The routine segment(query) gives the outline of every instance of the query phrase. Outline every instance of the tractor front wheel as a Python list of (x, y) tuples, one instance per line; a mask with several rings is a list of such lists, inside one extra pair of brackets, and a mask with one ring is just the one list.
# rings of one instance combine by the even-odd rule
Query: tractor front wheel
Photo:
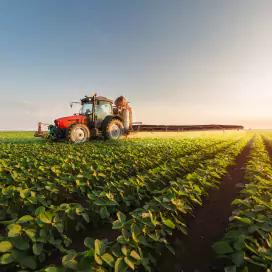
[(124, 133), (124, 126), (122, 122), (120, 120), (116, 119), (111, 119), (106, 125), (104, 129), (103, 134), (105, 139), (109, 139), (116, 140), (120, 138)]
[(83, 143), (89, 140), (90, 138), (90, 131), (88, 127), (86, 125), (82, 124), (76, 124), (74, 125), (73, 125), (69, 128), (67, 136), (68, 141), (74, 143)]

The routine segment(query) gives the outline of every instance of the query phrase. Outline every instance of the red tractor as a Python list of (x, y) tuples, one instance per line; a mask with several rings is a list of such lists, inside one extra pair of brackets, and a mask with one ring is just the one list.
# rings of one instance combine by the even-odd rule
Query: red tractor
[(38, 131), (35, 134), (36, 137), (47, 137), (53, 140), (67, 140), (73, 143), (82, 143), (87, 141), (92, 138), (102, 136), (106, 139), (111, 139), (115, 140), (120, 138), (123, 135), (127, 135), (131, 129), (132, 131), (132, 110), (127, 101), (123, 96), (117, 98), (113, 105), (113, 101), (105, 97), (95, 95), (90, 97), (86, 96), (80, 101), (81, 107), (80, 113), (70, 116), (57, 119), (54, 121), (55, 125), (48, 125), (48, 132), (46, 133), (42, 131), (42, 123), (39, 123)]

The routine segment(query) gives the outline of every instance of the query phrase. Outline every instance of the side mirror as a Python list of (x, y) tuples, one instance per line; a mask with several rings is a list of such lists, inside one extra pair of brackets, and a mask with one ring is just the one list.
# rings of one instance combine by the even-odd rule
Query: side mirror
[(80, 102), (70, 102), (70, 106), (72, 109), (73, 105), (74, 104), (80, 104)]

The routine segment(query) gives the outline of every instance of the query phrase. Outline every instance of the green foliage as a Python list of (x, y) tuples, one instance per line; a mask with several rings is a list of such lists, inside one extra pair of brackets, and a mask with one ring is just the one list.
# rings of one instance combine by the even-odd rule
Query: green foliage
[(0, 252), (3, 253), (8, 252), (13, 248), (12, 244), (8, 241), (1, 241), (0, 244)]
[[(186, 234), (186, 223), (183, 215), (190, 213), (196, 205), (201, 205), (203, 196), (206, 196), (211, 187), (217, 187), (228, 166), (232, 163), (248, 140), (248, 136), (242, 137), (239, 133), (234, 135), (210, 136), (206, 138), (164, 139), (140, 139), (118, 142), (97, 142), (78, 145), (46, 143), (42, 145), (38, 142), (12, 142), (0, 139), (0, 225), (4, 227), (0, 240), (0, 264), (8, 266), (11, 270), (15, 267), (22, 270), (61, 271), (90, 271), (90, 266), (96, 271), (150, 271), (154, 265), (154, 253), (156, 248), (165, 247), (174, 252), (168, 240), (174, 229)], [(101, 239), (93, 235), (93, 229), (110, 223), (118, 238)], [(51, 265), (44, 267), (44, 262), (53, 255), (62, 259), (62, 268)], [(247, 217), (240, 215), (235, 220), (241, 223), (247, 221), (249, 229), (252, 225)], [(236, 254), (233, 258), (238, 264), (242, 255)], [(81, 243), (82, 250), (75, 250), (75, 244)], [(241, 246), (244, 240), (235, 246)]]

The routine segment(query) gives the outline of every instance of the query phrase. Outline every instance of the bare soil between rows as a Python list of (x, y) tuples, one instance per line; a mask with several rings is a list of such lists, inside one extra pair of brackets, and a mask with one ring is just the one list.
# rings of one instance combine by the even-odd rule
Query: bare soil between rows
[(177, 232), (173, 236), (170, 241), (173, 246), (176, 253), (174, 256), (167, 250), (163, 251), (157, 266), (157, 271), (162, 272), (197, 272), (220, 271), (224, 271), (224, 264), (222, 261), (216, 260), (212, 247), (213, 243), (220, 239), (224, 234), (229, 222), (229, 218), (232, 213), (232, 208), (231, 203), (235, 198), (245, 183), (244, 177), (245, 171), (245, 167), (253, 140), (252, 138), (237, 157), (234, 165), (230, 166), (227, 173), (222, 180), (219, 189), (212, 189), (210, 192), (208, 197), (204, 201), (203, 205), (195, 210), (194, 216), (188, 216), (186, 219), (188, 232), (187, 236)]

